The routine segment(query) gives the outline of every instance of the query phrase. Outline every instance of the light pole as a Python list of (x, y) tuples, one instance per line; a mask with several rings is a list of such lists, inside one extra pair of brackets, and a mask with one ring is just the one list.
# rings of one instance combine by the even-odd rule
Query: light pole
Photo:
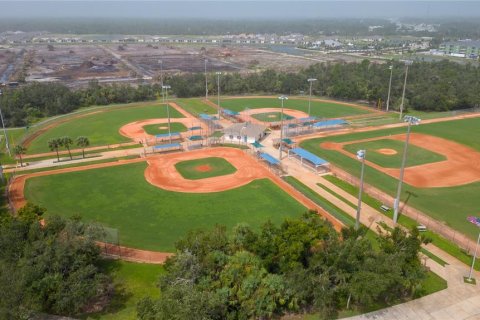
[(220, 78), (221, 72), (216, 72), (217, 78), (217, 97), (218, 115), (218, 119), (220, 120), (221, 113), (220, 100)]
[[(472, 275), (474, 267), (477, 254), (477, 251), (480, 240), (480, 232), (479, 234), (476, 245), (473, 258), (472, 263), (467, 281), (470, 282), (472, 281)], [(478, 227), (480, 227), (480, 218), (472, 216), (471, 216), (467, 218), (468, 221), (474, 224)]]
[(309, 88), (309, 100), (308, 111), (308, 115), (310, 118), (311, 110), (311, 103), (312, 89), (312, 85), (314, 81), (316, 81), (318, 80), (314, 78), (310, 78), (306, 81), (308, 81), (310, 85)]
[[(10, 150), (8, 138), (4, 122), (3, 114), (0, 107), (0, 119), (1, 117), (2, 126), (4, 134), (6, 146), (7, 151), (9, 155), (10, 156), (11, 156), (11, 152)], [(0, 100), (3, 94), (2, 90), (0, 90)]]
[(205, 82), (205, 100), (208, 100), (208, 88), (207, 71), (207, 64), (208, 60), (206, 58), (204, 61), (204, 66)]
[(398, 221), (398, 217), (400, 202), (401, 191), (404, 175), (404, 173), (407, 155), (408, 146), (411, 128), (411, 125), (418, 125), (421, 121), (421, 119), (411, 116), (405, 116), (404, 121), (408, 123), (406, 136), (403, 154), (402, 162), (401, 166), (398, 186), (397, 191), (397, 195), (394, 204), (394, 212), (393, 221), (395, 225)]
[(386, 110), (388, 113), (389, 109), (390, 99), (391, 87), (393, 72), (393, 65), (391, 65), (389, 66), (390, 74), (389, 84), (388, 93), (386, 106)]
[(163, 80), (163, 60), (159, 59), (158, 62), (160, 65), (160, 83), (162, 87), (164, 85)]
[(355, 230), (358, 230), (360, 226), (360, 217), (361, 209), (362, 199), (364, 176), (365, 160), (366, 154), (366, 150), (361, 150), (357, 151), (357, 158), (362, 161), (361, 170), (360, 184), (359, 191), (358, 200), (356, 216), (355, 226)]
[(283, 124), (284, 114), (283, 116), (284, 108), (284, 100), (288, 100), (288, 97), (284, 95), (283, 95), (278, 98), (281, 100), (281, 119), (280, 132), (280, 136), (279, 155), (279, 160), (283, 159), (282, 158), (282, 154), (283, 136)]
[(172, 143), (171, 132), (170, 117), (168, 99), (168, 89), (172, 88), (171, 87), (170, 85), (163, 85), (162, 88), (164, 90), (165, 96), (164, 94), (164, 99), (167, 103), (167, 109), (168, 125), (169, 143)]
[(408, 70), (409, 66), (413, 64), (413, 61), (409, 60), (405, 60), (405, 74), (403, 90), (401, 102), (400, 109), (400, 113), (399, 117), (400, 121), (402, 119), (404, 104), (404, 100), (405, 96), (406, 86), (408, 74)]

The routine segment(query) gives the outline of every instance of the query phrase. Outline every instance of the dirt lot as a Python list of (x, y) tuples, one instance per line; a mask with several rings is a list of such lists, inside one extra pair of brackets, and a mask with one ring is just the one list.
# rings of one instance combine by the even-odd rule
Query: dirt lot
[(65, 81), (86, 80), (98, 78), (111, 78), (128, 77), (130, 72), (122, 63), (105, 51), (102, 47), (90, 45), (57, 45), (49, 46), (45, 44), (33, 47), (27, 49), (33, 56), (32, 66), (28, 71), (27, 81), (46, 81), (50, 80)]

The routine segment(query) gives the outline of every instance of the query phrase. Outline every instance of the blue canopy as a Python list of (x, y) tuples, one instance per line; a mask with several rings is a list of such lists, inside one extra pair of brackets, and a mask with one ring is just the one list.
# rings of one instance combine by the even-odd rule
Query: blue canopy
[(206, 114), (199, 114), (199, 117), (203, 120), (216, 120), (218, 119), (214, 116)]
[(299, 156), (303, 159), (305, 159), (309, 161), (315, 165), (315, 166), (319, 166), (328, 163), (327, 161), (313, 154), (308, 151), (301, 148), (294, 148), (288, 151), (292, 153), (293, 153)]
[(295, 144), (294, 143), (291, 139), (287, 138), (283, 138), (285, 139), (282, 139), (282, 141), (289, 145)]
[(265, 147), (263, 145), (256, 141), (254, 143), (250, 143), (256, 148), (260, 148)]
[(273, 165), (276, 165), (280, 163), (281, 162), (277, 159), (266, 153), (260, 153), (260, 157), (268, 162)]
[(193, 126), (189, 128), (189, 130), (194, 131), (195, 130), (199, 130), (203, 128), (200, 126)]
[(154, 136), (157, 138), (161, 138), (173, 136), (180, 137), (180, 133), (178, 132), (171, 132), (173, 133), (158, 134)]
[(313, 126), (316, 127), (325, 127), (339, 125), (344, 125), (348, 123), (345, 120), (341, 119), (330, 119), (332, 120), (328, 120), (314, 123)]
[(316, 120), (316, 117), (312, 116), (308, 117), (300, 118), (298, 120), (302, 122), (311, 122)]
[(180, 148), (181, 146), (181, 144), (179, 143), (171, 143), (173, 144), (169, 144), (157, 145), (152, 148), (156, 150), (161, 149), (165, 149), (176, 148)]
[(223, 113), (230, 116), (235, 116), (239, 114), (238, 112), (227, 109), (223, 109)]
[(196, 141), (203, 140), (203, 137), (199, 135), (195, 135), (188, 138), (190, 141)]

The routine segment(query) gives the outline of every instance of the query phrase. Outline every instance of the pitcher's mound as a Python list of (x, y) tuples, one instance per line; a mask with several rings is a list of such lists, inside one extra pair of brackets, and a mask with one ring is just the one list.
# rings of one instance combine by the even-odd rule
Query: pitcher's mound
[(200, 165), (196, 167), (195, 166), (195, 170), (199, 172), (208, 172), (212, 170), (213, 169), (209, 166), (211, 165)]
[(168, 126), (160, 126), (157, 128), (162, 129), (168, 129)]
[(275, 115), (268, 115), (268, 118), (274, 118), (277, 116)]
[(396, 155), (397, 153), (397, 151), (392, 149), (383, 148), (381, 149), (377, 149), (376, 152), (377, 152), (384, 155)]

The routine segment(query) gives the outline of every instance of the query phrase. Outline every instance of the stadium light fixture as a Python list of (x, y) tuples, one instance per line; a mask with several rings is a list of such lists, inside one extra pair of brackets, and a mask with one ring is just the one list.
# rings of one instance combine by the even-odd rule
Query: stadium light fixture
[(284, 113), (283, 115), (284, 109), (284, 100), (288, 100), (288, 97), (285, 95), (283, 95), (278, 98), (281, 100), (281, 119), (280, 132), (280, 136), (279, 155), (279, 160), (283, 159), (282, 158), (282, 154), (283, 136), (283, 127)]
[(361, 166), (361, 170), (360, 185), (358, 199), (357, 209), (356, 213), (355, 230), (358, 230), (360, 226), (360, 217), (361, 211), (362, 197), (364, 181), (364, 170), (365, 166), (366, 150), (359, 150), (356, 155), (357, 159), (361, 160), (362, 165)]
[(309, 83), (309, 97), (308, 114), (309, 118), (311, 114), (311, 104), (312, 88), (313, 82), (317, 81), (318, 80), (314, 78), (310, 78), (307, 80)]
[(394, 204), (394, 212), (393, 221), (395, 225), (398, 221), (398, 217), (400, 202), (401, 191), (404, 175), (404, 173), (407, 156), (408, 147), (411, 128), (411, 125), (417, 125), (421, 123), (421, 119), (413, 116), (405, 116), (404, 121), (408, 123), (406, 136), (401, 166), (398, 186), (397, 191), (397, 195)]
[(389, 109), (390, 100), (391, 88), (393, 72), (393, 65), (391, 65), (389, 66), (390, 74), (389, 84), (388, 93), (386, 106), (386, 110), (388, 113)]
[(402, 119), (404, 106), (404, 102), (406, 87), (408, 74), (408, 70), (409, 66), (413, 64), (413, 61), (411, 60), (404, 60), (405, 66), (405, 74), (403, 90), (402, 95), (401, 103), (400, 108), (400, 112), (399, 119)]
[(171, 125), (169, 108), (168, 97), (168, 89), (172, 88), (171, 87), (170, 85), (164, 85), (163, 84), (162, 89), (165, 95), (164, 96), (164, 101), (166, 101), (167, 107), (168, 126), (169, 141), (170, 145), (172, 143), (171, 130)]
[(221, 114), (220, 97), (220, 78), (221, 72), (216, 72), (217, 78), (217, 100), (218, 114), (218, 118), (220, 121)]
[[(472, 275), (474, 267), (477, 254), (477, 251), (480, 240), (480, 232), (478, 237), (476, 245), (473, 258), (471, 267), (470, 269), (468, 278), (466, 279), (468, 282), (472, 282)], [(472, 216), (470, 216), (466, 219), (470, 222), (478, 227), (480, 227), (480, 218)]]
[(205, 82), (205, 100), (208, 100), (208, 87), (207, 70), (207, 64), (208, 60), (206, 58), (204, 61), (204, 66)]
[[(9, 155), (10, 156), (11, 156), (11, 152), (9, 144), (8, 137), (5, 126), (4, 121), (3, 114), (0, 107), (0, 117), (2, 124), (2, 126), (4, 134), (6, 146), (7, 151)], [(0, 100), (3, 94), (2, 90), (0, 90)]]

